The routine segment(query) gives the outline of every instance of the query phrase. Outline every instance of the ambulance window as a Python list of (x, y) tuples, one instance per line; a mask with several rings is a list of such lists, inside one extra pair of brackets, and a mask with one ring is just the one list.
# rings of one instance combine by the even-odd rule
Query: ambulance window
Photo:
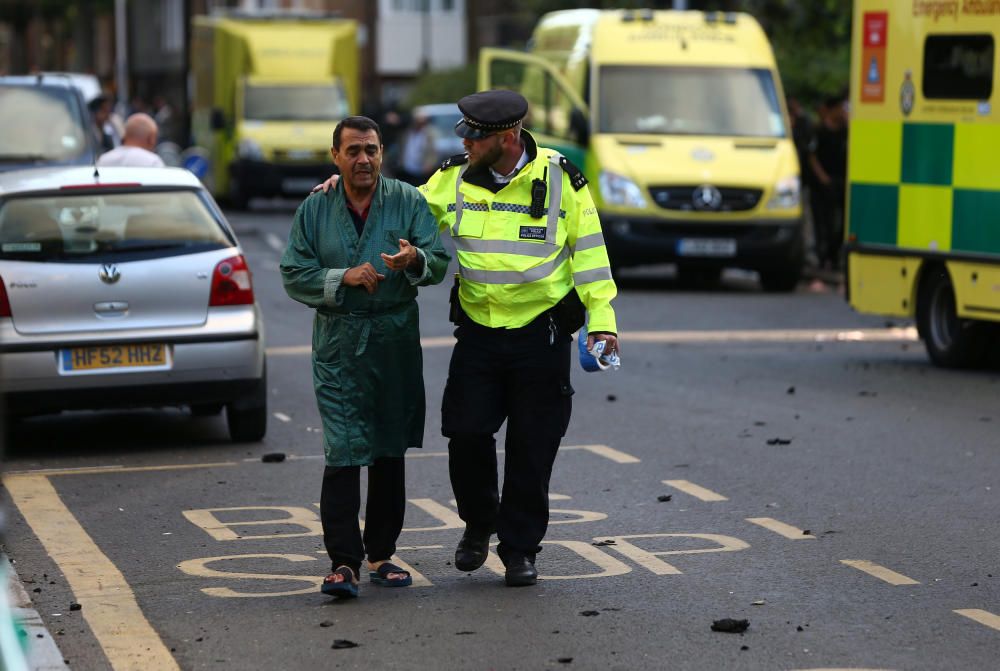
[(992, 35), (982, 34), (942, 35), (928, 35), (924, 47), (922, 91), (926, 99), (958, 99), (987, 100), (991, 97), (994, 71), (994, 40)]

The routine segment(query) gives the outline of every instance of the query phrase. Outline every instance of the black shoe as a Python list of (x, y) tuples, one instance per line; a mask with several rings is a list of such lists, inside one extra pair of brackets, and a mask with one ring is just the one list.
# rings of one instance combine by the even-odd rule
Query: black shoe
[(491, 533), (477, 533), (467, 528), (458, 544), (455, 554), (455, 565), (458, 570), (465, 572), (473, 571), (479, 568), (485, 563), (488, 553), (490, 537)]
[(507, 557), (505, 561), (506, 570), (505, 573), (505, 582), (507, 586), (515, 587), (518, 586), (528, 586), (536, 584), (538, 574), (533, 561), (523, 555), (513, 555)]

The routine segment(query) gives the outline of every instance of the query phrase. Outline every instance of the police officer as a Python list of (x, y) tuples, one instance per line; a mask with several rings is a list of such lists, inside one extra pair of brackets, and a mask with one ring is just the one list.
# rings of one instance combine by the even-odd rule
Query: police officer
[[(589, 341), (604, 340), (607, 353), (618, 353), (615, 316), (610, 301), (617, 295), (596, 209), (580, 170), (557, 152), (540, 147), (521, 126), (529, 107), (524, 97), (512, 91), (496, 90), (467, 95), (457, 103), (464, 116), (454, 131), (463, 138), (467, 153), (449, 158), (421, 189), (442, 229), (449, 228), (456, 247), (460, 278), (453, 294), (453, 319), (458, 326), (442, 407), (442, 431), (449, 440), (449, 470), (460, 516), (467, 525), (456, 551), (455, 566), (462, 571), (474, 571), (486, 561), (491, 534), (495, 531), (499, 541), (497, 552), (506, 567), (505, 581), (508, 586), (533, 585), (537, 579), (535, 560), (548, 525), (548, 487), (555, 456), (571, 415), (570, 354), (572, 336), (589, 312)], [(498, 490), (495, 434), (506, 419), (507, 429), (502, 496)]]

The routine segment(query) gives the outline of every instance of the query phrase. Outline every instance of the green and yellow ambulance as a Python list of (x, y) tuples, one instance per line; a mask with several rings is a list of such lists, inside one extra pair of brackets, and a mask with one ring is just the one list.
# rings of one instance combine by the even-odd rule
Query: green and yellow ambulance
[(945, 366), (975, 366), (1000, 350), (1000, 110), (995, 99), (1000, 68), (996, 44), (1000, 34), (1000, 2), (989, 0), (855, 0), (853, 23), (847, 222), (848, 301), (859, 312), (914, 318), (932, 362)]

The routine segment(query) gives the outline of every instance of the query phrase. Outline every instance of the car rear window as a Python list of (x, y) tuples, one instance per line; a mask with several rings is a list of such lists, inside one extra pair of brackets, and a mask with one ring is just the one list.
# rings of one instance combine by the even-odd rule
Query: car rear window
[(51, 89), (23, 86), (0, 86), (0, 127), (3, 131), (0, 135), (0, 161), (21, 163), (49, 161), (69, 161), (83, 153), (87, 147), (85, 123), (88, 117), (84, 113), (74, 92), (70, 89)]
[(228, 247), (233, 243), (196, 192), (183, 190), (119, 193), (74, 193), (10, 199), (0, 204), (0, 258), (12, 260), (102, 262), (106, 259), (117, 261), (192, 253)]

